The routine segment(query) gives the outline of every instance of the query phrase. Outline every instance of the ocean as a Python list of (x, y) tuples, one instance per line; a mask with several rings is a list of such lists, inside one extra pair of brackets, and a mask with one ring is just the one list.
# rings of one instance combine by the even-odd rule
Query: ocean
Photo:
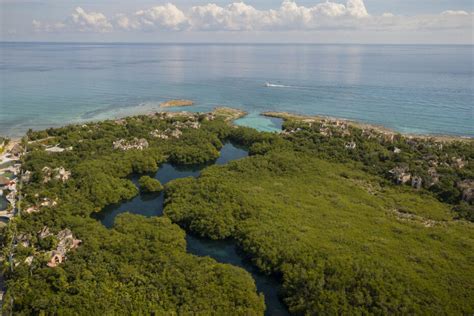
[(473, 46), (385, 45), (310, 45), (196, 44), (95, 44), (73, 43), (0, 43), (0, 135), (18, 137), (30, 128), (40, 129), (87, 121), (111, 118), (158, 110), (161, 102), (172, 99), (189, 99), (195, 101), (195, 106), (184, 108), (191, 111), (209, 111), (218, 105), (245, 109), (250, 115), (238, 123), (265, 130), (275, 130), (272, 121), (258, 115), (264, 111), (285, 111), (306, 114), (334, 116), (382, 125), (404, 133), (474, 136), (473, 112), (474, 105)]

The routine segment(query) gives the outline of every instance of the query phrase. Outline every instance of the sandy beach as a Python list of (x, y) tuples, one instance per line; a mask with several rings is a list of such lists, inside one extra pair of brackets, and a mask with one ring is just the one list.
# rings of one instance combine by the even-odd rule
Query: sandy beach
[(160, 103), (160, 107), (164, 108), (175, 107), (179, 107), (190, 106), (194, 105), (194, 102), (191, 100), (179, 99), (175, 99), (177, 100), (172, 100)]

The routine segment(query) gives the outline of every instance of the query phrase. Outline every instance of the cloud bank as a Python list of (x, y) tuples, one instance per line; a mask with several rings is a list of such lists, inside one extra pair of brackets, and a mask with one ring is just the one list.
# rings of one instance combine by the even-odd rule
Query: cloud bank
[(45, 22), (33, 20), (33, 28), (39, 32), (57, 32), (61, 31), (78, 32), (95, 32), (99, 33), (116, 32), (137, 32), (172, 31), (178, 32), (187, 31), (226, 31), (241, 32), (264, 31), (306, 31), (329, 30), (349, 30), (382, 31), (439, 30), (472, 29), (474, 16), (472, 12), (449, 10), (436, 15), (400, 16), (389, 13), (385, 13), (379, 16), (369, 15), (363, 0), (347, 0), (346, 4), (342, 4), (328, 1), (309, 7), (301, 6), (290, 0), (284, 0), (278, 9), (260, 10), (243, 2), (235, 2), (225, 6), (221, 6), (211, 3), (204, 5), (194, 6), (184, 11), (171, 3), (137, 11), (132, 13), (123, 13), (108, 17), (102, 13), (86, 11), (80, 7), (76, 8), (70, 16), (59, 22)]

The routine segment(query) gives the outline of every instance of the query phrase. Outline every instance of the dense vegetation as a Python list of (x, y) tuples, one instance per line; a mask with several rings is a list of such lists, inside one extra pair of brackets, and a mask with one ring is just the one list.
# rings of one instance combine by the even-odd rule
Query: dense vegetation
[(159, 182), (160, 181), (149, 176), (142, 176), (139, 180), (139, 184), (142, 191), (150, 193), (159, 192), (163, 190), (163, 185)]
[[(282, 297), (293, 314), (411, 314), (416, 313), (473, 314), (474, 242), (471, 223), (460, 218), (473, 219), (472, 204), (463, 201), (457, 182), (473, 179), (473, 142), (450, 142), (441, 147), (429, 140), (412, 141), (399, 136), (392, 143), (366, 137), (361, 130), (352, 127), (349, 135), (333, 132), (332, 137), (322, 135), (318, 126), (292, 120), (285, 122), (283, 135), (258, 132), (250, 128), (232, 127), (227, 124), (228, 116), (158, 114), (30, 132), (24, 140), (29, 152), (23, 159), (23, 169), (30, 172), (30, 179), (23, 186), (22, 215), (0, 232), (3, 259), (7, 256), (14, 235), (14, 260), (13, 273), (8, 259), (1, 262), (8, 283), (4, 311), (13, 310), (15, 314), (176, 314), (261, 315), (266, 307), (250, 275), (242, 269), (186, 253), (185, 232), (173, 222), (199, 235), (217, 239), (232, 237), (260, 270), (281, 277), (283, 288)], [(147, 175), (156, 172), (162, 163), (189, 164), (210, 163), (217, 158), (223, 143), (229, 140), (247, 147), (252, 157), (205, 169), (201, 177), (176, 180), (165, 187), (166, 202), (165, 217), (149, 218), (127, 214), (118, 217), (112, 229), (107, 229), (90, 216), (108, 205), (130, 199), (140, 192), (128, 177), (132, 173), (144, 175), (139, 183), (141, 191), (160, 189), (161, 185)], [(64, 262), (54, 268), (46, 265), (60, 242), (56, 234), (66, 228), (82, 241), (79, 247), (68, 252)], [(401, 165), (427, 180), (419, 190), (406, 186), (396, 185), (388, 171)], [(432, 159), (438, 162), (439, 183), (429, 185), (428, 164)], [(469, 163), (461, 168), (451, 165), (453, 156)], [(64, 148), (62, 152), (45, 152), (50, 145)], [(41, 236), (46, 226), (53, 233), (50, 237)], [(356, 142), (358, 147), (347, 149), (347, 142)]]
[[(1, 232), (2, 254), (5, 259), (9, 251), (11, 238), (15, 234), (14, 269), (11, 273), (8, 259), (2, 262), (7, 282), (4, 311), (13, 310), (14, 314), (22, 315), (39, 314), (82, 314), (86, 315), (109, 314), (187, 314), (204, 313), (252, 315), (262, 315), (265, 308), (263, 297), (257, 293), (254, 281), (246, 271), (230, 265), (220, 264), (212, 259), (197, 257), (186, 253), (185, 232), (166, 218), (146, 218), (128, 214), (118, 217), (113, 228), (108, 230), (89, 216), (109, 204), (132, 198), (139, 192), (127, 176), (132, 173), (149, 173), (157, 171), (158, 165), (171, 158), (171, 154), (179, 148), (181, 162), (196, 163), (215, 158), (216, 146), (221, 146), (217, 131), (230, 129), (223, 120), (205, 121), (198, 117), (170, 117), (140, 116), (117, 122), (110, 121), (28, 133), (29, 153), (24, 159), (23, 168), (31, 172), (31, 179), (24, 187), (23, 214)], [(66, 228), (70, 229), (76, 238), (82, 241), (78, 248), (67, 253), (65, 262), (53, 268), (46, 265), (58, 243), (55, 233)], [(165, 130), (188, 120), (203, 121), (200, 129), (181, 128), (183, 134), (177, 139), (159, 139), (149, 134), (156, 130)], [(114, 149), (113, 143), (121, 138), (132, 144), (137, 137), (149, 140), (145, 148), (128, 150)], [(68, 149), (59, 153), (47, 153), (44, 146), (57, 145)], [(212, 155), (198, 151), (197, 147), (213, 148)], [(44, 238), (40, 236), (46, 226), (53, 235)], [(60, 168), (71, 173), (69, 178), (61, 177)], [(40, 209), (29, 214), (24, 211), (34, 205)], [(141, 184), (150, 189), (148, 179)], [(151, 186), (156, 189), (154, 181)]]
[(216, 239), (232, 237), (236, 239), (244, 251), (262, 271), (282, 275), (284, 289), (283, 296), (293, 314), (402, 314), (425, 313), (468, 314), (474, 311), (472, 282), (474, 271), (471, 264), (474, 247), (474, 236), (471, 222), (453, 221), (453, 215), (448, 206), (442, 204), (427, 193), (418, 194), (405, 187), (393, 187), (381, 179), (357, 170), (354, 164), (339, 164), (326, 162), (309, 155), (286, 151), (270, 151), (265, 155), (237, 161), (223, 167), (210, 167), (197, 179), (188, 178), (173, 181), (168, 187), (165, 214), (186, 228), (200, 235)]
[[(166, 218), (154, 218), (148, 219), (138, 216), (126, 214), (117, 218), (113, 229), (109, 231), (93, 220), (62, 216), (60, 223), (72, 228), (76, 234), (82, 238), (83, 244), (69, 257), (65, 264), (53, 269), (46, 266), (44, 261), (37, 257), (30, 268), (26, 265), (18, 266), (8, 282), (8, 297), (14, 296), (14, 313), (18, 315), (30, 315), (46, 311), (50, 314), (83, 315), (114, 314), (165, 314), (178, 313), (183, 314), (207, 311), (214, 311), (220, 314), (238, 313), (242, 315), (261, 314), (264, 308), (262, 298), (256, 295), (254, 282), (249, 274), (239, 268), (217, 263), (213, 259), (195, 257), (186, 253), (185, 246), (184, 232)], [(23, 253), (30, 249), (21, 249)]]
[[(344, 127), (321, 123), (310, 123), (297, 120), (287, 120), (284, 125), (287, 134), (284, 138), (293, 144), (295, 150), (311, 154), (323, 159), (338, 162), (356, 161), (362, 164), (361, 168), (366, 171), (383, 177), (393, 182), (396, 181), (392, 170), (402, 170), (413, 177), (420, 178), (421, 187), (432, 192), (440, 201), (451, 204), (459, 217), (474, 221), (474, 207), (463, 201), (463, 193), (459, 183), (465, 180), (471, 181), (471, 188), (474, 184), (474, 163), (474, 142), (470, 141), (440, 141), (436, 139), (416, 138), (409, 138), (398, 135), (388, 137), (373, 130), (366, 130), (348, 125)], [(348, 150), (346, 145), (352, 143), (357, 146)]]

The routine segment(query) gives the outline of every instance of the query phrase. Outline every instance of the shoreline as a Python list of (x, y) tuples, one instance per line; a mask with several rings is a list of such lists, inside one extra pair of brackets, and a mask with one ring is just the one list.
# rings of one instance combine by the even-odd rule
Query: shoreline
[(278, 118), (285, 120), (295, 120), (307, 122), (314, 122), (318, 123), (327, 122), (341, 122), (355, 128), (372, 130), (381, 134), (390, 135), (400, 135), (409, 139), (432, 140), (439, 142), (468, 141), (473, 141), (474, 137), (468, 136), (447, 135), (439, 134), (416, 134), (399, 132), (393, 129), (377, 124), (372, 124), (350, 119), (323, 115), (306, 115), (289, 112), (271, 111), (263, 112), (260, 115), (267, 117)]
[[(292, 112), (282, 111), (267, 111), (259, 113), (260, 116), (271, 118), (278, 118), (284, 120), (290, 119), (311, 122), (335, 121), (343, 122), (350, 126), (361, 129), (370, 129), (382, 134), (393, 135), (400, 135), (411, 139), (430, 140), (441, 142), (466, 141), (474, 141), (474, 136), (466, 136), (439, 134), (417, 134), (400, 132), (394, 129), (389, 128), (380, 124), (374, 124), (361, 122), (356, 120), (326, 115), (309, 115)], [(111, 120), (118, 120), (130, 117), (144, 115), (155, 115), (159, 113), (169, 113), (169, 115), (183, 115), (199, 113), (210, 113), (218, 115), (228, 116), (225, 121), (234, 121), (238, 119), (246, 117), (249, 113), (241, 109), (232, 107), (222, 106), (218, 106), (208, 112), (180, 111), (166, 111), (172, 107), (159, 108), (162, 110), (153, 110), (141, 111), (128, 115), (88, 120), (84, 121), (67, 123), (60, 125), (51, 126), (50, 128), (56, 128), (71, 125), (88, 124), (96, 122)], [(19, 143), (26, 134), (26, 132), (21, 136), (10, 136), (0, 135), (10, 139), (10, 144)]]
[(171, 100), (160, 103), (160, 107), (162, 108), (181, 107), (185, 107), (192, 106), (195, 104), (194, 101), (190, 100), (182, 99), (173, 99), (175, 100)]
[[(231, 107), (223, 106), (217, 106), (212, 109), (212, 111), (202, 112), (187, 111), (183, 110), (179, 111), (171, 111), (165, 110), (169, 108), (160, 108), (157, 110), (136, 111), (135, 113), (121, 116), (112, 116), (108, 118), (101, 118), (88, 120), (72, 121), (68, 123), (53, 125), (44, 128), (38, 129), (32, 128), (33, 131), (39, 131), (44, 130), (48, 128), (60, 128), (66, 126), (75, 125), (92, 124), (97, 122), (108, 121), (112, 121), (121, 120), (126, 118), (145, 115), (145, 116), (154, 115), (161, 113), (167, 113), (171, 116), (183, 116), (193, 114), (205, 114), (207, 113), (224, 116), (226, 117), (225, 121), (231, 121), (239, 119), (248, 115), (248, 112), (241, 109)], [(17, 135), (16, 136), (2, 135), (0, 133), (0, 137), (5, 137), (11, 140), (9, 146), (13, 146), (15, 142), (16, 143), (20, 143), (23, 137), (25, 137), (27, 132), (24, 132), (21, 136)]]

